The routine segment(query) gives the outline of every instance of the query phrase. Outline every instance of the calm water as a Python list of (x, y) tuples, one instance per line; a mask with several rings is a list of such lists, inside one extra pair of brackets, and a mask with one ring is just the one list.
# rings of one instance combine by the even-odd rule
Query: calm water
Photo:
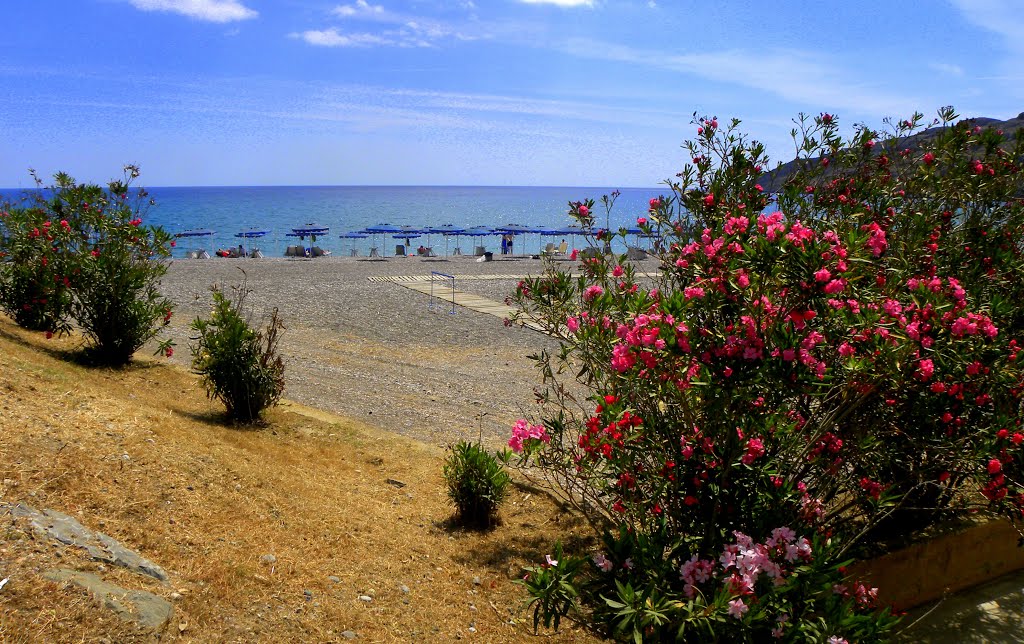
[[(162, 226), (172, 233), (205, 227), (216, 231), (212, 238), (181, 239), (175, 254), (180, 257), (190, 248), (214, 249), (239, 245), (234, 234), (253, 225), (272, 231), (256, 244), (268, 256), (282, 256), (286, 245), (297, 241), (283, 236), (294, 227), (312, 222), (331, 227), (327, 238), (318, 237), (316, 244), (337, 254), (348, 255), (353, 243), (365, 257), (373, 240), (341, 240), (337, 235), (380, 223), (420, 226), (451, 224), (460, 227), (512, 224), (551, 227), (569, 225), (566, 202), (600, 197), (611, 192), (611, 188), (540, 187), (311, 187), (169, 187), (149, 189), (156, 202), (147, 215), (145, 222)], [(646, 213), (649, 200), (667, 190), (651, 189), (623, 189), (612, 214), (611, 227), (634, 226), (636, 217)], [(473, 245), (483, 245), (494, 252), (501, 250), (499, 237), (462, 238), (458, 241), (464, 252), (471, 252)], [(537, 234), (516, 238), (515, 252), (537, 252), (539, 241)], [(395, 245), (404, 241), (378, 235), (375, 244), (390, 255)], [(429, 242), (439, 254), (444, 250), (444, 237), (433, 234)], [(595, 208), (598, 224), (604, 226), (604, 213), (599, 204)], [(427, 236), (411, 239), (412, 245), (427, 244)], [(560, 239), (544, 239), (558, 243)], [(456, 247), (452, 238), (450, 248)]]

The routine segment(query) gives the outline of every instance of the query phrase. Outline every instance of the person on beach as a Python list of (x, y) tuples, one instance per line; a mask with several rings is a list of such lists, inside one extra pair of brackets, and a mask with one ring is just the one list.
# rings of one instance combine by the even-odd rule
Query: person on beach
[(510, 234), (508, 236), (508, 242), (507, 246), (508, 250), (508, 254), (511, 255), (513, 254), (514, 235)]
[(508, 254), (508, 235), (502, 235), (501, 240), (501, 254), (504, 255)]

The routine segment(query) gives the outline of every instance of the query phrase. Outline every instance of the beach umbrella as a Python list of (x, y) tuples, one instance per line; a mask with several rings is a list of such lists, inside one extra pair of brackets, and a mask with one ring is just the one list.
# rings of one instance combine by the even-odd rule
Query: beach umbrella
[(194, 229), (192, 230), (186, 230), (175, 234), (175, 238), (191, 238), (212, 237), (216, 231), (209, 229)]
[(516, 224), (509, 224), (505, 225), (494, 227), (496, 233), (510, 234), (514, 236), (537, 233), (537, 229), (532, 227)]
[(445, 254), (447, 257), (448, 253), (448, 237), (454, 235), (456, 238), (457, 248), (458, 246), (458, 237), (464, 230), (463, 228), (457, 227), (450, 223), (439, 226), (425, 228), (424, 231), (428, 236), (428, 246), (430, 246), (430, 234), (441, 234), (445, 236), (446, 249)]
[[(400, 232), (402, 227), (386, 223), (381, 223), (367, 227), (363, 231), (371, 234), (375, 237), (379, 234), (392, 234)], [(376, 248), (375, 246), (371, 251), (371, 256)]]
[(557, 228), (553, 231), (555, 235), (562, 236), (569, 235), (571, 238), (571, 246), (575, 249), (575, 236), (580, 235), (589, 234), (590, 230), (577, 226), (566, 226)]
[(477, 226), (465, 229), (464, 229), (461, 235), (472, 237), (479, 237), (490, 236), (496, 234), (495, 231), (487, 227), (481, 226)]
[(348, 232), (340, 234), (338, 238), (343, 239), (352, 240), (352, 248), (355, 248), (355, 240), (360, 239), (365, 239), (369, 237), (369, 236), (366, 232)]
[(394, 238), (404, 238), (406, 242), (406, 249), (410, 246), (410, 242), (411, 238), (422, 236), (423, 231), (416, 227), (409, 225), (402, 225), (400, 228), (400, 232), (391, 236)]
[(313, 248), (316, 241), (316, 237), (326, 235), (329, 231), (329, 227), (313, 223), (308, 223), (304, 225), (292, 228), (292, 234), (299, 237), (304, 240), (304, 236), (309, 236), (311, 240), (310, 251), (310, 257), (314, 256)]
[[(271, 231), (255, 227), (251, 227), (235, 234), (235, 238), (250, 239), (254, 239), (261, 238), (267, 235)], [(243, 257), (245, 254), (245, 249), (240, 244), (240, 250)]]

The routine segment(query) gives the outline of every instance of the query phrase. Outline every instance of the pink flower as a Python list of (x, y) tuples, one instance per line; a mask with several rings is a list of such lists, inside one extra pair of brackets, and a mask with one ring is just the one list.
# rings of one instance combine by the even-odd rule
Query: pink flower
[(589, 209), (586, 205), (582, 205), (578, 207), (578, 212), (580, 216), (584, 216), (585, 217), (589, 215)]
[(921, 380), (924, 381), (930, 380), (934, 373), (934, 365), (932, 359), (922, 359), (919, 363), (918, 373)]
[(704, 197), (703, 202), (705, 206), (710, 208), (714, 205), (715, 201), (713, 194), (709, 194)]
[(935, 160), (935, 156), (932, 152), (928, 152), (923, 155), (922, 160), (927, 165), (932, 165)]
[(684, 290), (684, 295), (687, 299), (702, 298), (705, 296), (705, 292), (703, 288), (699, 287), (685, 287)]
[(573, 249), (571, 253), (569, 258), (573, 261), (577, 260), (579, 251), (577, 250), (579, 249)]
[(740, 598), (729, 602), (728, 614), (738, 619), (742, 619), (743, 615), (748, 612), (749, 608)]
[(553, 567), (558, 565), (558, 560), (552, 559), (550, 555), (546, 553), (545, 557), (545, 561), (547, 566)]
[(604, 292), (603, 288), (599, 285), (594, 284), (586, 288), (583, 294), (583, 299), (589, 302), (601, 296)]
[(831, 278), (831, 273), (824, 267), (813, 274), (817, 282), (828, 282)]
[(620, 265), (616, 265), (613, 270), (613, 276), (617, 277), (621, 277), (624, 273), (624, 268)]
[(647, 219), (644, 217), (638, 217), (637, 219), (637, 223), (639, 226), (643, 226), (647, 224)]
[(841, 279), (834, 279), (827, 283), (824, 288), (824, 292), (828, 294), (836, 294), (842, 292), (845, 288), (845, 281)]
[(997, 458), (993, 458), (989, 460), (987, 466), (987, 470), (990, 475), (995, 475), (999, 473), (1002, 469), (1002, 463)]
[(570, 332), (575, 333), (579, 328), (579, 322), (578, 318), (574, 317), (569, 317), (566, 322), (566, 326)]

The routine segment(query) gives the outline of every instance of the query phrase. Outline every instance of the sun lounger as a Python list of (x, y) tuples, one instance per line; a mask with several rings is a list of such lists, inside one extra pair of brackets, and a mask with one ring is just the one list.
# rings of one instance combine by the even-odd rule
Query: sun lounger
[(542, 254), (547, 256), (551, 256), (555, 254), (555, 243), (547, 243), (545, 248)]
[(566, 255), (568, 247), (568, 243), (563, 240), (560, 244), (554, 254), (561, 255)]
[(380, 258), (381, 256), (377, 247), (371, 247), (369, 257), (374, 258)]
[(400, 245), (396, 245), (395, 250), (395, 256), (406, 256), (406, 249), (404, 245), (398, 244)]

